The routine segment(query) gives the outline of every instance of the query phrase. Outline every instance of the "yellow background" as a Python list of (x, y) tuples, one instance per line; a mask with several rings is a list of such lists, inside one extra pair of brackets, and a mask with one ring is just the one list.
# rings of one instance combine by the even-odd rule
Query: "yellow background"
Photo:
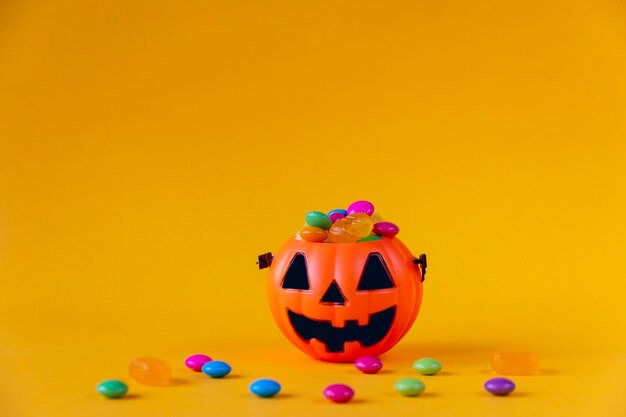
[[(624, 293), (626, 278), (626, 8), (622, 1), (459, 2), (285, 1), (2, 2), (0, 10), (0, 416), (76, 416), (325, 415), (330, 413), (517, 416), (623, 416), (626, 361)], [(384, 358), (387, 372), (376, 376), (360, 375), (349, 366), (318, 363), (293, 348), (277, 331), (264, 299), (266, 271), (256, 270), (256, 255), (275, 250), (300, 227), (307, 210), (330, 210), (361, 198), (371, 199), (385, 217), (401, 226), (400, 237), (412, 251), (430, 256), (422, 310), (410, 334)], [(501, 347), (534, 349), (541, 357), (542, 375), (516, 378), (518, 389), (510, 398), (494, 398), (482, 391), (491, 352)], [(158, 356), (171, 362), (176, 384), (170, 388), (147, 388), (129, 381), (131, 397), (109, 402), (94, 392), (95, 383), (110, 377), (125, 378), (129, 360), (142, 355)], [(426, 379), (427, 392), (418, 399), (399, 398), (391, 389), (396, 378), (413, 375), (411, 361), (425, 355), (441, 359), (445, 373)], [(185, 371), (184, 357), (202, 351), (233, 364), (233, 377), (218, 381)], [(282, 381), (284, 394), (273, 400), (254, 399), (246, 390), (251, 379), (269, 375)], [(321, 397), (322, 388), (333, 381), (354, 385), (358, 401), (337, 407)]]

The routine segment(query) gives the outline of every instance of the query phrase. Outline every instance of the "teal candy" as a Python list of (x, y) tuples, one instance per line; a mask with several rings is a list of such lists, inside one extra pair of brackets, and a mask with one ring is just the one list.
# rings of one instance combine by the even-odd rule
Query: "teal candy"
[(370, 235), (368, 236), (367, 236), (358, 240), (357, 242), (362, 242), (373, 241), (382, 240), (382, 238), (376, 235)]
[(420, 395), (425, 389), (425, 384), (419, 380), (412, 378), (404, 378), (397, 381), (395, 386), (396, 391), (405, 396), (411, 397)]
[(316, 227), (327, 230), (331, 227), (332, 223), (329, 217), (325, 214), (321, 212), (317, 211), (312, 211), (308, 213), (305, 218), (307, 226)]
[(221, 378), (227, 375), (231, 372), (231, 367), (225, 362), (217, 360), (213, 360), (204, 364), (202, 367), (202, 372), (209, 376), (213, 378)]
[(279, 393), (281, 389), (281, 385), (276, 381), (271, 379), (267, 379), (259, 379), (250, 384), (249, 388), (252, 393), (260, 397), (268, 398), (274, 396)]
[(442, 366), (440, 362), (432, 358), (421, 358), (414, 362), (413, 367), (416, 371), (424, 375), (434, 375), (438, 373), (442, 368)]
[(126, 394), (128, 390), (128, 386), (124, 382), (117, 380), (109, 380), (99, 383), (96, 388), (98, 393), (108, 398), (113, 399), (122, 397)]

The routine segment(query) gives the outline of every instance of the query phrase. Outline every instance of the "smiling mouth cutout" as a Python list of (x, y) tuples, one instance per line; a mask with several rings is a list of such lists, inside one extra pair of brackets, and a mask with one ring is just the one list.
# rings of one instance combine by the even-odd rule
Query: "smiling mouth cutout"
[(333, 327), (330, 321), (322, 320), (314, 320), (302, 315), (287, 309), (289, 319), (293, 328), (300, 337), (308, 343), (312, 339), (316, 339), (325, 344), (327, 352), (336, 353), (344, 351), (344, 342), (358, 341), (363, 347), (370, 347), (381, 341), (385, 337), (389, 331), (396, 315), (396, 306), (391, 307), (370, 315), (368, 324), (360, 326), (357, 320), (347, 320), (344, 327)]

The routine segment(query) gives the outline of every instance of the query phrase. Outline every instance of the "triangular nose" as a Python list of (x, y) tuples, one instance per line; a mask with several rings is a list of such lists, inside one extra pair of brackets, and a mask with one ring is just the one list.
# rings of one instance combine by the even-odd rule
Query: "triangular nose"
[(346, 299), (343, 295), (336, 281), (334, 279), (333, 281), (321, 299), (321, 303), (333, 304), (338, 305), (345, 305)]

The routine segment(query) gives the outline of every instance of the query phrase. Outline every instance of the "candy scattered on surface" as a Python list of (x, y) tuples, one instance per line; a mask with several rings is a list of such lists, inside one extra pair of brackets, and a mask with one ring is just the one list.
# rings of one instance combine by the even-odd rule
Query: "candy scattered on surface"
[(421, 381), (417, 379), (413, 378), (404, 378), (399, 380), (395, 383), (395, 387), (396, 391), (405, 396), (412, 397), (420, 395), (425, 389), (425, 384)]
[(132, 361), (129, 366), (129, 374), (135, 381), (143, 385), (152, 386), (166, 386), (170, 384), (171, 368), (165, 361), (152, 357), (141, 357)]
[(512, 392), (515, 388), (515, 384), (511, 380), (504, 378), (493, 378), (485, 382), (484, 386), (485, 390), (496, 396), (503, 396), (507, 395)]
[(399, 233), (399, 228), (393, 223), (384, 221), (382, 222), (375, 223), (373, 227), (373, 231), (376, 235), (386, 237), (393, 237)]
[(355, 213), (362, 213), (366, 214), (370, 217), (374, 212), (374, 206), (371, 202), (364, 200), (353, 202), (353, 203), (348, 206), (347, 213), (349, 215)]
[(354, 364), (356, 369), (364, 373), (369, 374), (374, 374), (381, 370), (383, 366), (382, 361), (378, 357), (372, 356), (365, 356), (359, 358), (355, 360)]
[(212, 360), (209, 356), (202, 354), (196, 354), (188, 357), (185, 361), (185, 366), (192, 370), (196, 372), (200, 372), (202, 370), (202, 366), (206, 363)]
[(270, 379), (264, 379), (266, 378), (256, 380), (250, 384), (249, 388), (252, 393), (260, 397), (268, 398), (274, 396), (279, 393), (281, 389), (281, 385), (277, 381)]
[(375, 235), (370, 235), (368, 236), (367, 236), (358, 240), (357, 242), (364, 242), (381, 240), (383, 239), (379, 236)]
[(317, 211), (312, 211), (307, 213), (305, 218), (307, 226), (315, 227), (326, 230), (329, 229), (332, 224), (331, 219), (325, 214), (321, 212)]
[(231, 372), (232, 368), (225, 362), (217, 360), (213, 360), (204, 364), (201, 369), (203, 373), (213, 378), (221, 378), (227, 375)]
[(317, 227), (308, 226), (303, 228), (299, 231), (299, 235), (301, 239), (310, 242), (322, 242), (326, 239), (328, 235), (327, 231)]
[(97, 392), (107, 398), (114, 399), (123, 397), (128, 391), (128, 387), (123, 381), (113, 379), (104, 381), (98, 384), (96, 388)]
[(342, 384), (333, 384), (326, 387), (323, 391), (323, 395), (330, 400), (337, 403), (344, 403), (350, 401), (354, 396), (354, 390), (350, 387), (346, 385)]
[(423, 375), (434, 375), (438, 373), (442, 368), (441, 363), (435, 359), (431, 358), (422, 358), (414, 361), (413, 367), (415, 370)]
[(491, 360), (492, 369), (497, 373), (503, 375), (533, 375), (538, 373), (539, 367), (539, 361), (537, 355), (533, 351), (517, 350), (501, 350), (494, 353)]

